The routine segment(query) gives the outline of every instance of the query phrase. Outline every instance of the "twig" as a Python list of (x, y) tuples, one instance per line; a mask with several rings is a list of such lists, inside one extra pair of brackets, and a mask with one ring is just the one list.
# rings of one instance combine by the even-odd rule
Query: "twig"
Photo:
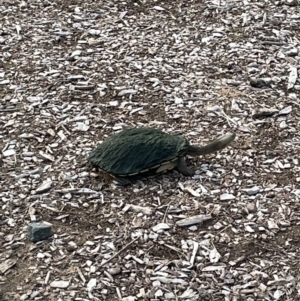
[(175, 251), (176, 252), (184, 256), (186, 255), (180, 250), (180, 249), (167, 244), (163, 244), (163, 246)]
[(199, 243), (195, 241), (193, 241), (194, 246), (193, 249), (192, 255), (190, 259), (190, 263), (193, 267), (195, 259), (199, 246)]
[(49, 281), (51, 273), (52, 272), (48, 271), (46, 276), (45, 279), (44, 284), (46, 284), (47, 285)]
[(261, 44), (264, 45), (272, 45), (281, 46), (285, 44), (285, 43), (278, 41), (261, 41)]
[(122, 300), (122, 295), (120, 290), (117, 286), (116, 289), (116, 290), (119, 300)]
[(100, 266), (101, 267), (108, 263), (109, 262), (114, 258), (116, 257), (125, 250), (132, 244), (141, 237), (138, 237), (136, 238), (126, 245), (119, 251), (116, 253), (114, 255), (104, 262), (101, 263)]
[(167, 205), (167, 208), (166, 208), (162, 222), (165, 223), (167, 213), (170, 206), (171, 205)]
[(17, 111), (17, 109), (0, 109), (0, 112), (13, 112)]
[(79, 267), (77, 267), (77, 271), (79, 275), (79, 276), (81, 279), (83, 283), (83, 285), (86, 281), (86, 280)]
[(65, 193), (82, 194), (99, 194), (102, 193), (94, 190), (92, 190), (88, 188), (79, 188), (81, 189), (75, 188), (65, 188), (67, 189), (55, 190), (56, 193), (60, 193), (65, 194)]

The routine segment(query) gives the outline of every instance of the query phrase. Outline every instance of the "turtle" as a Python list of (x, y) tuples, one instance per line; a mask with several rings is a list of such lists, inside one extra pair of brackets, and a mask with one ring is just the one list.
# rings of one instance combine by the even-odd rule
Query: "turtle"
[(194, 172), (188, 168), (184, 157), (187, 155), (192, 156), (198, 156), (208, 154), (222, 149), (229, 145), (235, 138), (235, 133), (228, 133), (203, 146), (191, 145), (186, 138), (180, 135), (169, 134), (158, 129), (142, 127), (140, 128), (132, 128), (123, 130), (107, 138), (99, 145), (89, 153), (88, 160), (91, 166), (100, 169), (114, 177), (119, 185), (124, 185), (131, 184), (137, 176), (147, 176), (160, 174), (169, 170), (176, 168), (183, 176), (193, 176)]

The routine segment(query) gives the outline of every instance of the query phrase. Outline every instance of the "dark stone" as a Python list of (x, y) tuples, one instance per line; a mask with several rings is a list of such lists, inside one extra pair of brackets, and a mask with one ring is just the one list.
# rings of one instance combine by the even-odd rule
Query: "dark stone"
[(33, 222), (35, 223), (30, 223), (28, 226), (28, 236), (30, 241), (36, 242), (49, 238), (52, 234), (52, 224), (51, 224), (47, 222)]
[(270, 78), (253, 78), (250, 80), (250, 84), (252, 87), (259, 88), (264, 88), (271, 87), (272, 81)]

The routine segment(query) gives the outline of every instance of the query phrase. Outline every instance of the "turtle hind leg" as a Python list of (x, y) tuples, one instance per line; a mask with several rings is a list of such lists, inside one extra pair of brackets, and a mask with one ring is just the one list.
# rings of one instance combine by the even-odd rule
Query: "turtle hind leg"
[(129, 177), (126, 177), (114, 176), (115, 181), (116, 181), (119, 186), (125, 186), (130, 185), (134, 183), (134, 179)]
[(178, 163), (176, 167), (176, 168), (179, 172), (185, 176), (192, 176), (190, 177), (194, 176), (195, 172), (191, 170), (188, 168), (184, 157), (180, 157), (178, 161)]

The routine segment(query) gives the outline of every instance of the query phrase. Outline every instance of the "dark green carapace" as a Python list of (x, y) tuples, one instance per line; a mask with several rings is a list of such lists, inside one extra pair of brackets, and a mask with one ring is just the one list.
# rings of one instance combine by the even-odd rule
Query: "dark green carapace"
[(180, 136), (168, 134), (159, 130), (150, 128), (135, 128), (122, 131), (106, 139), (89, 154), (88, 160), (94, 167), (99, 168), (116, 177), (121, 184), (125, 184), (130, 183), (130, 177), (140, 174), (148, 175), (151, 174), (158, 174), (170, 169), (177, 168), (183, 175), (192, 176), (194, 173), (187, 168), (184, 158), (185, 155), (198, 156), (213, 152), (221, 149), (227, 146), (230, 142), (234, 140), (235, 134), (230, 133), (223, 136), (204, 146), (196, 146), (190, 145), (186, 138)]
[(189, 144), (187, 140), (180, 136), (170, 135), (159, 130), (148, 128), (135, 128), (122, 131), (106, 139), (106, 140), (90, 153), (89, 160), (93, 165), (98, 167), (109, 173), (122, 176), (141, 173), (142, 171), (151, 169), (155, 166), (160, 166), (162, 163), (170, 161), (179, 156), (183, 156), (187, 149)]

